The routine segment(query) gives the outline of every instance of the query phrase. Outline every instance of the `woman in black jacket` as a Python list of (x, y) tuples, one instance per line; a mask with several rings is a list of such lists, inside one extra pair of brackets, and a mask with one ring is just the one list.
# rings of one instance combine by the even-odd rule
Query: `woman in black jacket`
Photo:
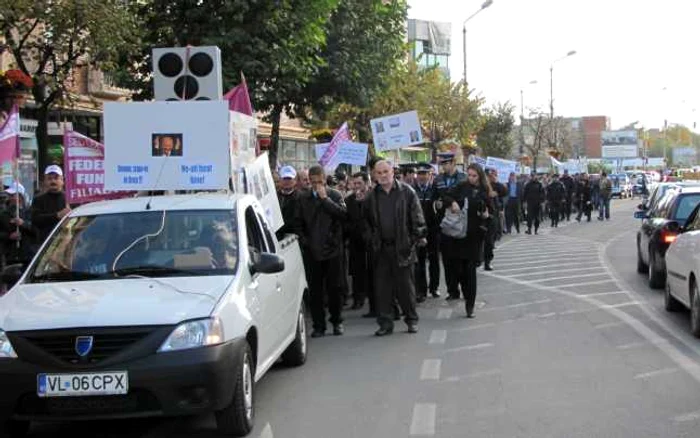
[(465, 238), (455, 238), (442, 234), (441, 239), (445, 256), (444, 263), (450, 263), (455, 274), (448, 286), (448, 293), (453, 300), (459, 297), (458, 285), (461, 285), (462, 294), (464, 295), (467, 318), (473, 318), (477, 287), (476, 267), (482, 262), (483, 247), (487, 226), (486, 221), (494, 212), (490, 195), (491, 189), (484, 172), (478, 164), (470, 164), (467, 169), (467, 180), (453, 187), (445, 198), (445, 205), (454, 212), (459, 212), (463, 207), (466, 198), (468, 203), (467, 217), (468, 215), (467, 233)]

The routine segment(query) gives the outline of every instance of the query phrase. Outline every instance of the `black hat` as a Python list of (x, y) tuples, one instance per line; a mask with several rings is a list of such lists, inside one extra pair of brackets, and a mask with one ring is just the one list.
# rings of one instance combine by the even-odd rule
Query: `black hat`
[(450, 162), (454, 162), (455, 154), (450, 152), (445, 152), (447, 153), (439, 153), (438, 156), (438, 161), (441, 165), (442, 164)]

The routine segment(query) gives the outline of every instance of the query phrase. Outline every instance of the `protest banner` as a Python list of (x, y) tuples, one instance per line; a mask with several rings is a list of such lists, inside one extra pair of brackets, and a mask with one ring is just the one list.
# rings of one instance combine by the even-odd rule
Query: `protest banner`
[(63, 136), (64, 154), (64, 173), (66, 201), (70, 204), (80, 204), (112, 199), (117, 199), (134, 195), (135, 192), (104, 190), (104, 146), (100, 143), (74, 131), (66, 131)]
[(227, 101), (160, 102), (105, 103), (104, 110), (105, 151), (104, 163), (105, 188), (111, 190), (211, 190), (228, 189), (231, 172), (231, 153), (230, 114)]
[(351, 140), (347, 122), (345, 122), (334, 135), (323, 154), (318, 159), (319, 164), (328, 172), (334, 171), (340, 162), (338, 161), (339, 157), (338, 152), (342, 144)]
[(266, 152), (261, 155), (252, 163), (247, 164), (244, 169), (246, 184), (246, 192), (255, 196), (260, 202), (265, 212), (266, 218), (271, 225), (273, 229), (272, 231), (277, 231), (284, 223), (280, 205), (273, 177), (269, 164), (268, 153)]
[(481, 157), (475, 155), (471, 155), (469, 159), (469, 164), (476, 164), (480, 166), (483, 170), (486, 166), (487, 162), (487, 160)]
[(498, 181), (502, 183), (507, 183), (509, 178), (509, 173), (517, 171), (517, 162), (493, 157), (487, 157), (485, 167), (488, 169), (495, 169), (498, 173)]
[[(347, 164), (352, 165), (365, 166), (367, 162), (368, 144), (347, 142), (343, 142), (339, 147), (337, 153), (337, 158), (334, 160), (339, 164)], [(316, 145), (315, 146), (316, 156), (319, 161), (331, 143), (321, 143)]]
[(375, 148), (378, 152), (396, 149), (422, 144), (423, 140), (420, 122), (416, 111), (410, 111), (408, 112), (371, 119), (370, 124)]

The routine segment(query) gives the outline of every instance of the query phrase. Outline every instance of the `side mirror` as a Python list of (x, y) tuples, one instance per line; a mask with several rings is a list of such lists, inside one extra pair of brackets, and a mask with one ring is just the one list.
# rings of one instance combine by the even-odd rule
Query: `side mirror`
[(24, 268), (25, 268), (23, 264), (13, 264), (5, 267), (0, 274), (0, 281), (8, 286), (8, 288), (11, 287), (18, 282), (24, 272)]
[(272, 274), (282, 272), (285, 268), (285, 263), (283, 258), (278, 255), (269, 253), (259, 253), (253, 262), (251, 269), (252, 273)]
[(669, 232), (676, 233), (682, 233), (683, 231), (683, 227), (676, 221), (671, 221), (666, 224), (666, 228)]
[(644, 219), (648, 218), (647, 212), (645, 211), (638, 211), (634, 213), (634, 218), (637, 219)]

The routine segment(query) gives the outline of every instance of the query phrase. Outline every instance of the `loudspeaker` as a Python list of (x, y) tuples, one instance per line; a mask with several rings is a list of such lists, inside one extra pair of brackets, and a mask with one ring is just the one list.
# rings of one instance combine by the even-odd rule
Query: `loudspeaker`
[(161, 48), (154, 48), (152, 53), (154, 80), (154, 90), (155, 100), (164, 101), (210, 100), (222, 100), (222, 90), (221, 53), (219, 48), (215, 46), (189, 47)]

